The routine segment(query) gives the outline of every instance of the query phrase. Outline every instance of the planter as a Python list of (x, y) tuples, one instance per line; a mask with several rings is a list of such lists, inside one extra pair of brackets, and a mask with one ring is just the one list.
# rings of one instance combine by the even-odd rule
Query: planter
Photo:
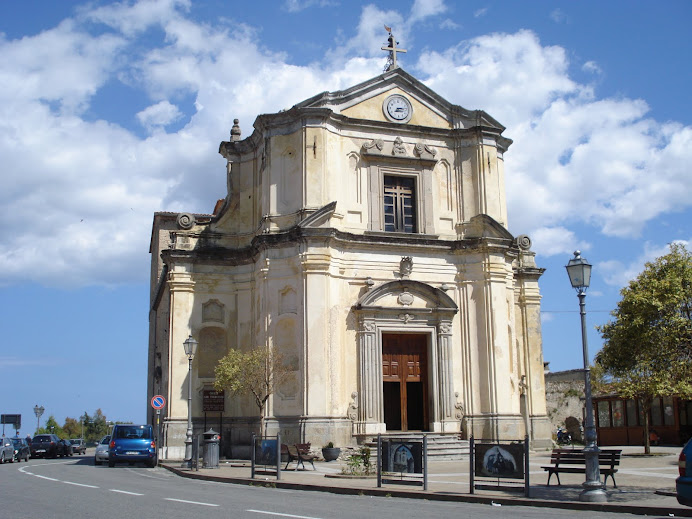
[(322, 448), (322, 453), (324, 460), (328, 462), (336, 460), (339, 457), (340, 453), (340, 448), (335, 447), (333, 448)]

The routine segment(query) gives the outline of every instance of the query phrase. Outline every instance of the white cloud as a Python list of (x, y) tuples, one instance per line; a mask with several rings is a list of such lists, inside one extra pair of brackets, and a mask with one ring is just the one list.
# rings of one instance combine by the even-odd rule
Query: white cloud
[(151, 26), (165, 25), (172, 20), (178, 19), (181, 15), (180, 11), (187, 12), (191, 6), (191, 0), (141, 0), (132, 4), (124, 2), (118, 2), (93, 9), (88, 4), (81, 9), (82, 16), (85, 20), (102, 23), (120, 31), (127, 37), (132, 37), (143, 32)]
[(532, 249), (540, 255), (551, 256), (560, 254), (565, 255), (570, 255), (575, 250), (587, 251), (591, 248), (588, 243), (579, 241), (573, 232), (563, 227), (546, 228), (544, 227), (533, 230), (530, 234), (532, 242)]
[(505, 157), (510, 229), (517, 234), (547, 227), (557, 227), (580, 221), (596, 226), (607, 236), (638, 237), (646, 223), (662, 214), (690, 207), (689, 187), (691, 174), (686, 166), (692, 159), (692, 129), (678, 124), (661, 124), (646, 118), (648, 107), (642, 100), (620, 99), (596, 99), (590, 86), (575, 83), (569, 76), (567, 55), (560, 47), (542, 47), (535, 35), (527, 30), (511, 35), (497, 34), (475, 38), (443, 53), (428, 52), (419, 59), (418, 67), (429, 75), (427, 84), (450, 100), (470, 109), (482, 108), (508, 127), (505, 134), (515, 141)]
[[(615, 260), (600, 262), (596, 267), (602, 275), (607, 284), (618, 287), (623, 287), (628, 285), (630, 281), (634, 279), (644, 270), (646, 263), (651, 262), (660, 257), (670, 252), (669, 244), (663, 245), (656, 245), (649, 243), (645, 243), (643, 253), (628, 264)], [(688, 240), (675, 240), (675, 243), (683, 244), (688, 250), (692, 250), (692, 239)]]
[(481, 8), (474, 11), (473, 15), (475, 18), (479, 18), (484, 16), (487, 14), (488, 10), (487, 6), (486, 8)]
[(85, 33), (71, 20), (65, 20), (58, 26), (30, 38), (8, 41), (0, 33), (0, 53), (3, 57), (0, 63), (0, 112), (6, 117), (14, 111), (20, 114), (24, 109), (24, 103), (42, 101), (64, 114), (79, 113), (84, 110), (90, 98), (108, 79), (114, 65), (114, 57), (124, 44), (124, 39), (109, 34), (93, 37)]
[(337, 5), (335, 1), (325, 0), (285, 0), (284, 4), (284, 8), (289, 12), (299, 12), (314, 6), (321, 7), (325, 7)]
[(142, 125), (149, 130), (159, 127), (164, 127), (179, 119), (183, 115), (177, 107), (166, 100), (150, 106), (136, 114), (136, 116)]
[(598, 64), (594, 61), (588, 61), (583, 64), (582, 69), (585, 72), (592, 73), (590, 74), (598, 75), (602, 74), (602, 70)]
[(550, 14), (550, 18), (556, 23), (560, 23), (564, 22), (567, 18), (566, 14), (560, 9), (558, 8), (559, 9), (554, 9)]
[[(0, 150), (5, 178), (0, 195), (7, 227), (22, 231), (0, 235), (0, 282), (27, 280), (68, 286), (141, 280), (147, 275), (148, 243), (152, 214), (158, 210), (209, 212), (217, 199), (225, 195), (224, 161), (217, 153), (219, 141), (228, 139), (233, 118), (239, 118), (243, 136), (249, 136), (256, 115), (287, 108), (321, 91), (343, 89), (380, 73), (385, 60), (380, 46), (386, 41), (385, 24), (392, 26), (398, 39), (410, 43), (416, 25), (446, 11), (443, 2), (414, 2), (408, 19), (396, 11), (382, 11), (371, 5), (363, 8), (355, 35), (325, 53), (324, 64), (291, 65), (281, 53), (266, 48), (254, 28), (240, 24), (229, 27), (198, 23), (188, 17), (190, 1), (149, 1), (116, 4), (79, 12), (79, 16), (43, 33), (17, 40), (0, 39)], [(585, 251), (589, 242), (571, 230), (576, 221), (598, 227), (603, 234), (632, 237), (659, 215), (690, 208), (688, 164), (692, 161), (692, 128), (647, 119), (648, 105), (639, 99), (596, 99), (591, 88), (570, 79), (567, 53), (561, 47), (543, 46), (532, 31), (481, 36), (440, 51), (428, 51), (406, 68), (452, 102), (470, 109), (481, 108), (507, 126), (506, 135), (515, 141), (505, 157), (510, 231), (530, 235), (539, 254), (569, 254), (577, 246)], [(177, 121), (182, 127), (173, 133), (156, 131), (144, 138), (117, 124), (84, 116), (104, 85), (122, 80), (150, 100), (122, 116), (155, 131)], [(184, 95), (194, 99), (194, 109), (185, 116), (178, 100)], [(141, 39), (151, 26), (164, 31), (161, 40)], [(111, 29), (95, 37), (86, 30), (96, 22)], [(604, 265), (613, 276), (624, 267)]]
[(589, 95), (589, 89), (573, 82), (567, 75), (568, 63), (564, 49), (557, 47), (542, 47), (535, 34), (529, 31), (521, 31), (515, 34), (493, 34), (462, 42), (442, 53), (431, 51), (422, 54), (415, 67), (424, 74), (426, 84), (451, 101), (470, 109), (482, 109), (499, 119), (501, 123), (508, 126), (522, 123), (546, 109), (555, 98), (568, 96)]
[(409, 21), (409, 23), (413, 23), (423, 19), (441, 14), (447, 11), (447, 7), (444, 2), (444, 0), (415, 0), (412, 6)]

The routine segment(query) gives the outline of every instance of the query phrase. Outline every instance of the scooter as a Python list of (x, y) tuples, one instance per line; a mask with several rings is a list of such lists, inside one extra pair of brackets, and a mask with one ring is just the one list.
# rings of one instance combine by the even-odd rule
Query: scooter
[(572, 444), (572, 438), (571, 434), (567, 431), (566, 431), (561, 427), (559, 427), (557, 433), (557, 443), (561, 445), (565, 445)]

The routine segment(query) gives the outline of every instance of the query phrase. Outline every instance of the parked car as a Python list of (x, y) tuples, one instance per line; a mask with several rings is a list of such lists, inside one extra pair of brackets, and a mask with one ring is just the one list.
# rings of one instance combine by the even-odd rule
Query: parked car
[(57, 435), (53, 434), (38, 434), (32, 439), (31, 448), (31, 457), (34, 458), (40, 457), (47, 458), (57, 458), (60, 454), (64, 455), (64, 447), (61, 443)]
[(108, 462), (109, 454), (109, 445), (111, 437), (110, 435), (105, 435), (101, 440), (96, 447), (94, 458), (94, 465), (101, 465), (102, 462)]
[(0, 440), (0, 464), (8, 462), (14, 462), (14, 446), (10, 438), (3, 436)]
[(73, 456), (73, 451), (71, 442), (67, 439), (62, 439), (61, 438), (60, 443), (62, 446), (62, 452), (60, 453), (60, 457)]
[(156, 466), (157, 461), (156, 446), (153, 435), (153, 429), (151, 425), (115, 424), (111, 433), (111, 440), (109, 446), (109, 456), (108, 461), (109, 467), (114, 467), (116, 463), (125, 462), (132, 464), (136, 462), (143, 462), (148, 466), (152, 467)]
[(69, 440), (72, 446), (72, 452), (80, 455), (85, 454), (86, 450), (86, 443), (83, 439), (79, 438), (77, 439), (71, 439)]
[(676, 480), (676, 493), (677, 501), (681, 504), (689, 506), (692, 506), (692, 464), (687, 464), (688, 459), (692, 462), (692, 439), (690, 439), (683, 448), (680, 454), (678, 463), (679, 471), (679, 476)]
[(24, 438), (20, 438), (12, 438), (12, 442), (14, 447), (14, 459), (19, 462), (23, 459), (28, 462), (30, 455), (30, 448), (28, 444)]

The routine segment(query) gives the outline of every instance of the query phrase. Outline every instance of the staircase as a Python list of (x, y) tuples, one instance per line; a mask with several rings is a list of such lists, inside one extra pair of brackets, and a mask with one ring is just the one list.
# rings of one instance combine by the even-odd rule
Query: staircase
[[(400, 432), (398, 433), (388, 433), (380, 435), (384, 441), (389, 438), (398, 439), (410, 439), (413, 441), (421, 441), (424, 434), (427, 438), (427, 448), (428, 458), (432, 461), (460, 460), (469, 458), (469, 441), (459, 439), (459, 433), (432, 433), (410, 432)], [(376, 457), (377, 445), (377, 436), (368, 439), (364, 444), (371, 448), (373, 459)]]

